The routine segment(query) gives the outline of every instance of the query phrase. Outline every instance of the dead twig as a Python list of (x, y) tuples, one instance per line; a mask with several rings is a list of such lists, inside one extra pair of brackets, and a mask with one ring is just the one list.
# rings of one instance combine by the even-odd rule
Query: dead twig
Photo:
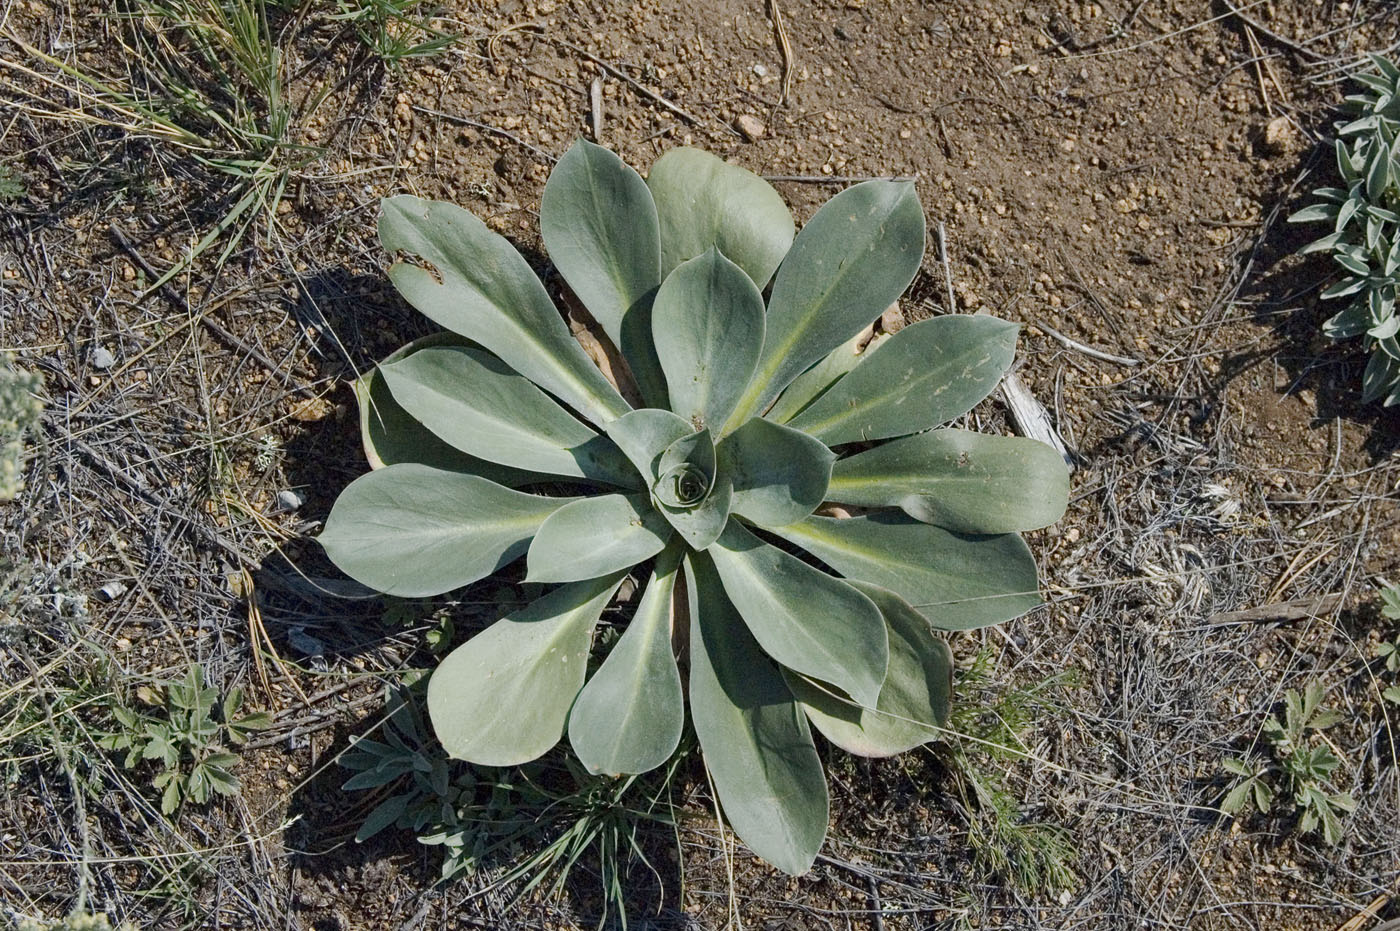
[[(258, 348), (241, 339), (206, 314), (195, 312), (188, 303), (170, 283), (166, 282), (158, 289), (163, 296), (181, 311), (196, 319), (231, 350), (243, 353), (257, 361), (262, 366), (288, 390), (307, 398), (317, 397), (317, 393), (308, 387), (300, 385), (277, 364)], [(109, 227), (109, 233), (120, 248), (151, 278), (157, 280), (161, 277), (114, 222)]]
[(1242, 23), (1264, 36), (1276, 44), (1281, 45), (1312, 61), (1325, 61), (1325, 56), (1273, 31), (1242, 11), (1228, 0), (1221, 0), (1230, 13)]
[(791, 87), (794, 59), (791, 45), (787, 35), (783, 18), (778, 0), (769, 0), (768, 6), (781, 53), (782, 59), (782, 77), (779, 107), (787, 105)]
[(1037, 321), (1034, 325), (1055, 339), (1067, 348), (1099, 360), (1127, 366), (1136, 366), (1140, 364), (1140, 360), (1128, 357), (1119, 356), (1099, 350), (1076, 341), (1066, 336), (1042, 321)]
[(1345, 593), (1333, 593), (1312, 597), (1262, 605), (1251, 608), (1213, 614), (1206, 621), (1214, 626), (1239, 623), (1304, 620), (1335, 612), (1345, 603)]

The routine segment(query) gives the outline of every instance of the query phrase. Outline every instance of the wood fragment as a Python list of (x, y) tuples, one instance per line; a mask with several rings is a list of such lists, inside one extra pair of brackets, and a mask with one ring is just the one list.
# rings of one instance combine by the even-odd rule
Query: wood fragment
[(1213, 614), (1206, 620), (1209, 625), (1223, 625), (1236, 623), (1303, 620), (1333, 613), (1342, 607), (1346, 597), (1345, 593), (1332, 593), (1307, 598), (1262, 605), (1251, 608)]
[(603, 110), (602, 74), (594, 77), (590, 85), (589, 93), (590, 101), (591, 127), (594, 142), (601, 144), (602, 138)]

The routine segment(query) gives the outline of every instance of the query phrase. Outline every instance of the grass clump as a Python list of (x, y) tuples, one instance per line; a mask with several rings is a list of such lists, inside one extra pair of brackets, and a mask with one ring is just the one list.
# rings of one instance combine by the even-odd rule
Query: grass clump
[(1363, 376), (1363, 404), (1380, 398), (1387, 407), (1400, 403), (1400, 317), (1396, 313), (1396, 295), (1400, 282), (1400, 146), (1400, 66), (1381, 56), (1372, 56), (1374, 71), (1353, 75), (1363, 91), (1346, 99), (1358, 116), (1337, 126), (1336, 163), (1342, 187), (1322, 187), (1312, 193), (1320, 201), (1290, 216), (1289, 222), (1323, 222), (1331, 224), (1333, 231), (1304, 247), (1301, 253), (1328, 252), (1345, 273), (1343, 278), (1321, 293), (1324, 300), (1350, 298), (1348, 306), (1323, 324), (1325, 334), (1335, 340), (1362, 338), (1371, 355)]

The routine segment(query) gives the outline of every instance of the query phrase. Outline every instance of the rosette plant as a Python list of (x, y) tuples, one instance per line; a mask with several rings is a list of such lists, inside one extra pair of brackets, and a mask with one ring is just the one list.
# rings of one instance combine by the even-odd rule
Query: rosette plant
[[(403, 195), (385, 200), (378, 229), (384, 248), (400, 258), (388, 274), (406, 300), (448, 331), (399, 350), (357, 384), (370, 470), (340, 493), (319, 540), (339, 568), (380, 592), (426, 598), (471, 584), (525, 557), (525, 582), (555, 586), (457, 647), (432, 673), (427, 702), (434, 731), (450, 756), (497, 767), (538, 758), (564, 737), (591, 772), (631, 775), (662, 765), (678, 748), (687, 706), (712, 781), (730, 826), (760, 856), (793, 875), (809, 869), (826, 833), (829, 797), (811, 727), (841, 749), (869, 756), (894, 755), (936, 738), (949, 708), (951, 654), (936, 631), (974, 628), (1011, 619), (1038, 604), (1036, 563), (1017, 532), (1054, 522), (1066, 506), (1068, 474), (1052, 449), (1032, 441), (942, 428), (986, 397), (1012, 362), (1017, 326), (988, 316), (948, 315), (913, 324), (857, 354), (857, 338), (908, 286), (921, 263), (926, 223), (912, 184), (870, 181), (839, 192), (798, 232), (783, 199), (761, 178), (693, 148), (666, 152), (643, 178), (606, 149), (580, 141), (553, 168), (539, 204), (542, 239), (554, 266), (624, 360), (621, 392), (574, 339), (540, 279), (508, 242), (462, 208)], [(592, 656), (595, 630), (625, 576), (649, 565), (649, 579), (632, 615), (601, 664)], [(838, 518), (817, 513), (825, 502), (845, 505)]]

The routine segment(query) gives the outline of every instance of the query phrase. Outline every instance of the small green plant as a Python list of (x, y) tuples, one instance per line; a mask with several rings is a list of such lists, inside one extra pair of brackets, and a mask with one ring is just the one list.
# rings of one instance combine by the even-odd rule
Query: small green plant
[(26, 196), (28, 190), (23, 177), (7, 165), (0, 164), (0, 203), (10, 203), (20, 200)]
[(1322, 736), (1324, 730), (1342, 719), (1339, 713), (1322, 708), (1322, 684), (1314, 681), (1307, 684), (1301, 694), (1296, 689), (1287, 689), (1284, 698), (1284, 716), (1270, 715), (1264, 725), (1263, 736), (1271, 758), (1250, 763), (1243, 759), (1229, 758), (1222, 765), (1234, 777), (1221, 803), (1221, 809), (1228, 814), (1237, 815), (1251, 805), (1262, 813), (1269, 811), (1278, 795), (1275, 785), (1290, 799), (1299, 817), (1298, 826), (1301, 831), (1309, 832), (1321, 827), (1325, 842), (1333, 846), (1341, 840), (1343, 829), (1339, 814), (1353, 811), (1356, 805), (1349, 792), (1331, 792), (1329, 780), (1341, 762)]
[(1023, 760), (1029, 753), (1021, 736), (1038, 720), (1063, 711), (1062, 691), (1078, 685), (1078, 676), (1072, 669), (1028, 685), (996, 689), (991, 678), (993, 651), (984, 647), (960, 675), (945, 738), (934, 746), (937, 754), (948, 767), (968, 818), (967, 841), (977, 868), (1030, 895), (1068, 890), (1077, 882), (1072, 866), (1076, 850), (1070, 833), (1062, 826), (1026, 817), (1022, 804), (1008, 787), (997, 762)]
[[(622, 879), (631, 861), (646, 862), (636, 831), (644, 822), (672, 823), (659, 806), (674, 770), (669, 770), (652, 786), (643, 785), (635, 778), (617, 780), (590, 774), (569, 760), (562, 768), (544, 760), (506, 771), (480, 768), (446, 758), (422, 717), (420, 688), (398, 686), (387, 691), (387, 713), (377, 740), (360, 736), (340, 758), (340, 764), (354, 773), (342, 787), (348, 791), (373, 791), (381, 796), (355, 836), (361, 842), (391, 828), (412, 831), (421, 844), (442, 848), (441, 879), (474, 873), (491, 861), (503, 865), (497, 884), (518, 883), (517, 897), (545, 884), (556, 895), (570, 877), (572, 868), (590, 848), (598, 857), (606, 910), (616, 911), (627, 925)], [(532, 849), (526, 857), (516, 854), (520, 848)]]
[[(1383, 659), (1386, 671), (1392, 674), (1400, 673), (1400, 630), (1388, 641), (1383, 641), (1377, 648), (1377, 657)], [(1400, 621), (1400, 587), (1390, 586), (1381, 589), (1381, 612), (1384, 617), (1393, 620)], [(1382, 691), (1382, 698), (1400, 706), (1400, 684), (1391, 684)]]
[(1346, 275), (1322, 293), (1322, 299), (1350, 298), (1350, 305), (1324, 323), (1324, 332), (1334, 340), (1363, 337), (1372, 354), (1363, 377), (1363, 403), (1382, 398), (1386, 407), (1400, 403), (1400, 315), (1396, 314), (1396, 295), (1400, 282), (1400, 146), (1396, 146), (1400, 125), (1400, 67), (1382, 56), (1371, 56), (1376, 71), (1352, 75), (1364, 90), (1346, 101), (1360, 116), (1337, 125), (1336, 164), (1344, 187), (1321, 187), (1312, 193), (1322, 201), (1291, 215), (1288, 222), (1328, 222), (1334, 231), (1302, 248), (1300, 253), (1329, 252)]
[(161, 689), (149, 691), (149, 696), (161, 709), (163, 714), (146, 714), (116, 703), (111, 710), (120, 730), (105, 735), (97, 741), (102, 748), (124, 754), (123, 767), (133, 769), (147, 761), (158, 763), (159, 770), (151, 782), (155, 788), (162, 790), (161, 811), (168, 816), (176, 811), (184, 801), (205, 805), (214, 794), (235, 795), (241, 786), (232, 769), (239, 757), (223, 748), (222, 740), (236, 745), (245, 743), (251, 733), (268, 725), (270, 718), (264, 711), (240, 716), (243, 698), (241, 689), (231, 689), (221, 702), (216, 688), (206, 685), (202, 666), (191, 664), (182, 680), (166, 682)]
[[(937, 631), (983, 627), (1017, 617), (1040, 603), (1035, 561), (1018, 532), (1055, 522), (1067, 504), (1066, 466), (1046, 445), (944, 427), (990, 394), (1013, 360), (1017, 326), (988, 316), (950, 315), (916, 323), (858, 354), (859, 337), (904, 291), (921, 265), (926, 221), (912, 184), (866, 181), (833, 196), (798, 234), (783, 199), (760, 177), (696, 149), (674, 149), (655, 162), (646, 181), (609, 150), (580, 141), (556, 165), (541, 196), (541, 233), (554, 264), (626, 362), (614, 385), (586, 355), (523, 256), (464, 209), (405, 195), (383, 201), (379, 230), (384, 249), (401, 258), (388, 275), (409, 302), (449, 331), (395, 352), (358, 386), (370, 471), (341, 492), (318, 540), (339, 568), (378, 592), (428, 598), (475, 582), (525, 556), (527, 582), (559, 585), (456, 648), (432, 674), (426, 699), (433, 729), (450, 756), (489, 766), (514, 766), (544, 755), (564, 735), (589, 773), (637, 775), (665, 765), (681, 743), (686, 700), (677, 653), (688, 655), (690, 717), (727, 822), (758, 855), (794, 875), (808, 871), (828, 829), (828, 788), (809, 726), (850, 753), (888, 757), (936, 739), (947, 716), (951, 655)], [(651, 562), (651, 578), (630, 622), (591, 679), (587, 662), (600, 616), (632, 568)], [(844, 519), (814, 513), (827, 501), (867, 511)]]
[(0, 502), (13, 500), (22, 488), (21, 475), (26, 433), (38, 423), (43, 408), (39, 396), (42, 385), (39, 375), (15, 367), (9, 358), (0, 353)]

